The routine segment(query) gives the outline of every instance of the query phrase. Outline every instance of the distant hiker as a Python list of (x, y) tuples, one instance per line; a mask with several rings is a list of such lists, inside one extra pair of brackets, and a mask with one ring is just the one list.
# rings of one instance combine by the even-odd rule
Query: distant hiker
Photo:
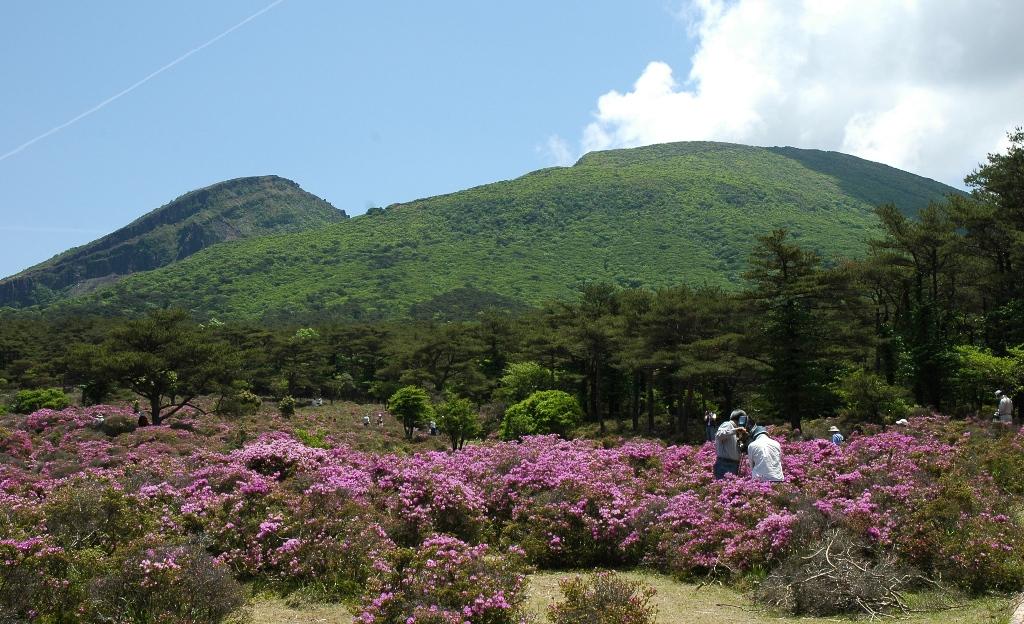
[(1004, 424), (1008, 424), (1012, 423), (1013, 407), (1012, 401), (1008, 395), (1004, 394), (1001, 390), (997, 390), (995, 393), (998, 403), (997, 411), (994, 415), (993, 420)]
[(845, 438), (841, 433), (837, 426), (834, 425), (829, 428), (829, 432), (831, 433), (831, 443), (837, 446), (841, 445), (845, 442)]
[(717, 427), (717, 414), (710, 410), (707, 410), (704, 415), (705, 425), (706, 441), (714, 441)]
[(894, 424), (901, 427), (908, 426), (910, 422), (905, 418), (900, 419), (896, 420)]
[(801, 428), (797, 427), (792, 430), (791, 439), (794, 441), (803, 441), (803, 434)]
[(714, 465), (714, 476), (715, 480), (724, 478), (726, 474), (738, 475), (740, 454), (739, 443), (736, 435), (745, 433), (745, 429), (738, 426), (741, 416), (745, 424), (748, 415), (742, 410), (734, 410), (730, 415), (729, 419), (724, 421), (718, 428), (715, 434), (716, 461)]
[(370, 419), (369, 415), (364, 415), (362, 420), (363, 422), (363, 426), (365, 427), (369, 427), (370, 423)]
[(377, 414), (377, 426), (379, 427), (383, 427), (384, 425), (383, 415), (380, 411)]
[(438, 430), (437, 425), (435, 421), (431, 420), (429, 424), (430, 434), (431, 436), (435, 436), (438, 434)]
[(148, 426), (149, 424), (148, 420), (144, 414), (141, 410), (140, 405), (138, 401), (133, 401), (133, 411), (137, 422), (137, 426), (142, 427)]
[(747, 445), (747, 451), (753, 478), (763, 481), (776, 482), (784, 481), (784, 474), (782, 468), (782, 454), (781, 445), (769, 435), (766, 427), (754, 425), (749, 434), (749, 441)]

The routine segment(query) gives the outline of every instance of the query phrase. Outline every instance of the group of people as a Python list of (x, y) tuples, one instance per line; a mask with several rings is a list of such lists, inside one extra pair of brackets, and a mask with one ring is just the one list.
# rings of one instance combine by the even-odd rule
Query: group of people
[[(379, 428), (384, 427), (384, 420), (382, 412), (376, 412), (376, 423)], [(368, 428), (371, 423), (371, 419), (368, 414), (364, 414), (363, 419), (362, 417), (363, 426)]]
[[(747, 455), (753, 478), (764, 481), (777, 482), (784, 480), (781, 445), (770, 436), (766, 428), (757, 424), (745, 411), (738, 409), (732, 412), (727, 420), (718, 425), (716, 413), (709, 411), (705, 413), (706, 440), (714, 442), (717, 456), (713, 471), (715, 479), (722, 479), (728, 474), (739, 474), (740, 461), (743, 454)], [(1011, 398), (998, 389), (995, 393), (998, 405), (992, 421), (1011, 425), (1013, 421), (1013, 404)], [(833, 424), (829, 429), (831, 443), (838, 446), (844, 444), (846, 440), (839, 428)], [(896, 425), (908, 425), (907, 419), (899, 419)]]
[(714, 440), (717, 458), (714, 467), (714, 475), (716, 479), (723, 479), (728, 474), (738, 475), (741, 456), (746, 453), (750, 464), (751, 474), (755, 479), (771, 482), (784, 482), (781, 445), (770, 436), (766, 428), (757, 424), (745, 411), (738, 409), (731, 413), (729, 419), (720, 424), (715, 431)]

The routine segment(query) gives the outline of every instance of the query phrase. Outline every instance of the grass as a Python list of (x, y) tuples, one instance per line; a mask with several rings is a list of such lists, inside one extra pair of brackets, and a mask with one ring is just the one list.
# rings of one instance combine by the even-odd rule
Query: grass
[[(658, 623), (663, 624), (818, 624), (840, 622), (870, 622), (866, 617), (805, 618), (782, 615), (764, 611), (735, 590), (715, 584), (701, 585), (680, 582), (663, 575), (641, 572), (626, 572), (622, 575), (631, 580), (638, 580), (653, 586), (657, 591), (654, 601), (658, 608)], [(948, 598), (932, 595), (911, 595), (911, 607), (922, 611), (893, 619), (908, 624), (1007, 624), (1012, 602), (1007, 598), (989, 597), (965, 601), (959, 608), (936, 610), (936, 605), (948, 604)], [(255, 600), (252, 605), (253, 624), (289, 624), (303, 622), (332, 624), (352, 621), (352, 614), (345, 606), (310, 603), (291, 605), (286, 599), (264, 597)], [(530, 580), (527, 610), (544, 623), (547, 605), (561, 598), (557, 582), (565, 573), (543, 572), (532, 575)]]

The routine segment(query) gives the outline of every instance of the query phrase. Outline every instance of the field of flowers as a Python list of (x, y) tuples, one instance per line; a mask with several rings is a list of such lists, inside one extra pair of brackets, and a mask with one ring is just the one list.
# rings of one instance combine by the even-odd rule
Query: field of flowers
[(93, 406), (0, 419), (0, 621), (216, 622), (230, 616), (244, 601), (243, 584), (283, 592), (298, 590), (355, 605), (359, 622), (512, 622), (520, 619), (525, 573), (531, 566), (548, 569), (645, 566), (683, 578), (717, 577), (732, 581), (759, 577), (828, 532), (838, 530), (932, 579), (968, 592), (1015, 591), (1024, 587), (1024, 432), (937, 417), (912, 419), (909, 427), (855, 437), (840, 448), (824, 440), (783, 441), (786, 483), (772, 485), (741, 478), (712, 480), (713, 447), (668, 446), (652, 441), (566, 441), (553, 436), (535, 436), (518, 443), (482, 443), (458, 452), (374, 453), (359, 451), (329, 436), (308, 447), (284, 420), (268, 420), (265, 432), (246, 442), (231, 421), (195, 417), (112, 436), (96, 428), (97, 418), (130, 417), (120, 406)]

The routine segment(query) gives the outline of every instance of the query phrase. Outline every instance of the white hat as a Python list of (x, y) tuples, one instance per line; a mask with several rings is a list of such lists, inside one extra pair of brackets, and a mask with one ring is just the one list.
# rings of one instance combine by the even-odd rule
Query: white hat
[(999, 396), (1003, 394), (1002, 390), (996, 390), (995, 393), (996, 396)]
[(907, 419), (903, 418), (904, 419), (900, 419), (895, 422), (896, 425), (908, 425), (909, 423)]
[(840, 431), (837, 426), (834, 425), (829, 428), (829, 432), (832, 432), (839, 433)]

